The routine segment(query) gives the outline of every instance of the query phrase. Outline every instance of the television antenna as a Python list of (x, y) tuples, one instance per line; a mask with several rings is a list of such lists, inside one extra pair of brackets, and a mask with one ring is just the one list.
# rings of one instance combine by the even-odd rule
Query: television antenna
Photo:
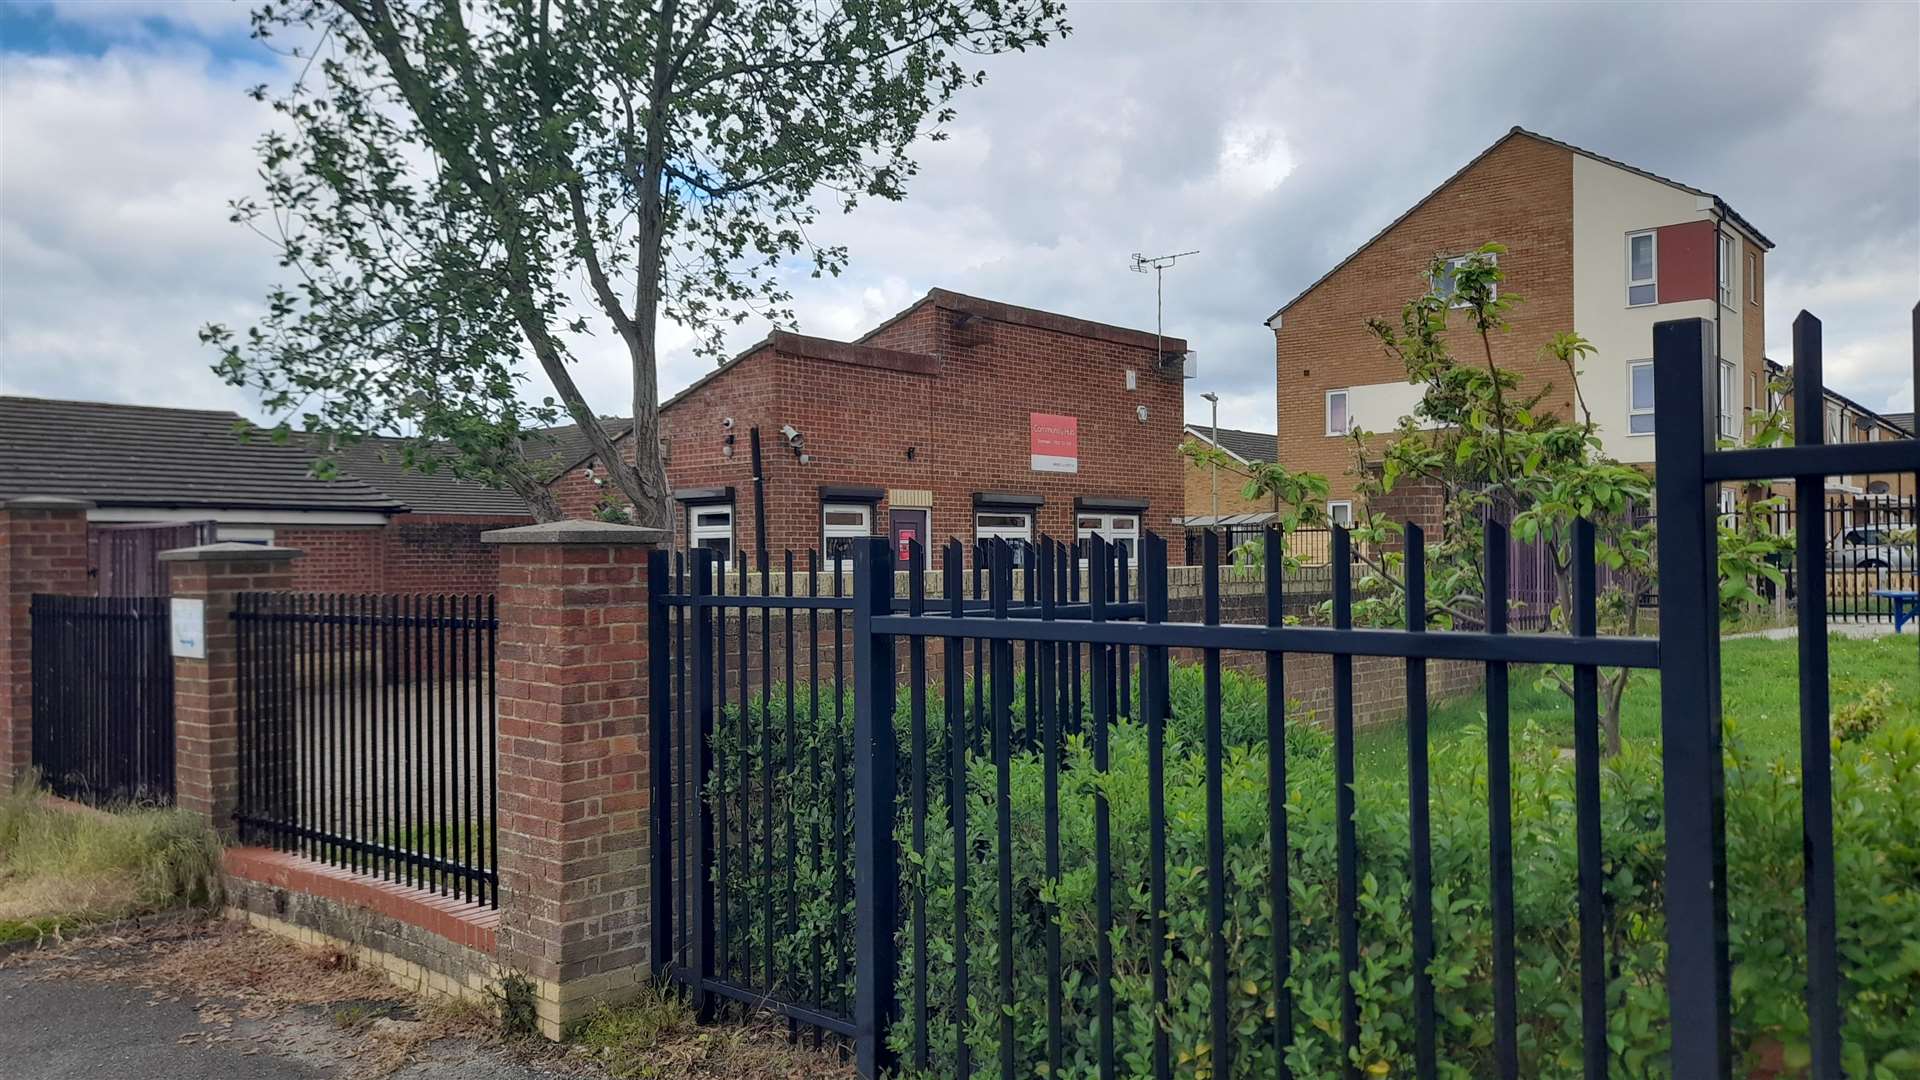
[(1136, 252), (1130, 256), (1130, 269), (1134, 272), (1143, 274), (1153, 271), (1156, 281), (1156, 335), (1155, 362), (1157, 368), (1164, 363), (1164, 351), (1162, 341), (1164, 271), (1174, 266), (1180, 258), (1199, 254), (1196, 249), (1157, 257), (1148, 257)]

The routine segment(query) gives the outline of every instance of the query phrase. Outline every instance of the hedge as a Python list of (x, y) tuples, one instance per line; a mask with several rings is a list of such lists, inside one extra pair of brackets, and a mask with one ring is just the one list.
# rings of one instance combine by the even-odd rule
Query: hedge
[[(1204, 758), (1199, 753), (1199, 671), (1175, 668), (1166, 763), (1169, 1001), (1155, 1004), (1149, 980), (1147, 737), (1137, 723), (1113, 725), (1108, 773), (1095, 772), (1084, 734), (1065, 740), (1060, 797), (1061, 879), (1044, 874), (1044, 765), (1034, 751), (1011, 756), (1015, 1053), (1023, 1076), (1046, 1074), (1045, 926), (1057, 916), (1063, 953), (1065, 1077), (1096, 1076), (1094, 807), (1104, 791), (1112, 820), (1116, 1037), (1122, 1074), (1148, 1075), (1154, 1027), (1168, 1032), (1178, 1076), (1210, 1077)], [(1853, 1077), (1920, 1077), (1920, 728), (1900, 724), (1834, 746), (1834, 780), (1846, 1071)], [(826, 1001), (844, 1003), (853, 914), (845, 876), (851, 781), (832, 764), (846, 748), (851, 705), (812, 724), (803, 708), (789, 745), (779, 691), (770, 724), (751, 703), (745, 753), (754, 818), (754, 865), (732, 865), (726, 883), (754, 957), (763, 955), (766, 900), (775, 901), (775, 942), (788, 990), (810, 995), (816, 973)], [(1798, 764), (1753, 760), (1727, 721), (1727, 823), (1735, 1041), (1743, 1075), (1806, 1062)], [(1581, 1076), (1578, 935), (1572, 765), (1547, 731), (1515, 731), (1512, 780), (1521, 1075), (1542, 1078)], [(1631, 745), (1603, 767), (1602, 818), (1612, 1077), (1667, 1077), (1660, 763), (1657, 748)], [(1485, 740), (1465, 737), (1434, 749), (1431, 768), (1436, 984), (1443, 1077), (1490, 1076), (1492, 995)], [(1264, 687), (1230, 671), (1223, 676), (1228, 915), (1234, 1077), (1274, 1075)], [(1334, 1075), (1340, 1062), (1333, 791), (1329, 739), (1317, 726), (1289, 726), (1293, 1075)], [(1358, 1065), (1371, 1076), (1411, 1075), (1413, 1032), (1406, 783), (1370, 779), (1357, 794), (1362, 964), (1354, 983), (1362, 1009)], [(954, 887), (944, 728), (937, 701), (928, 701), (930, 791), (922, 858), (913, 853), (905, 698), (899, 709), (903, 922), (917, 898), (926, 904), (930, 1076), (951, 1076)], [(999, 1074), (997, 768), (986, 755), (968, 758), (970, 999), (963, 1030), (978, 1074)], [(774, 850), (785, 856), (787, 809), (795, 811), (796, 891), (759, 859), (762, 766), (772, 753), (775, 776)], [(741, 752), (737, 709), (730, 707), (716, 737), (715, 800), (737, 799)], [(909, 923), (899, 933), (901, 1001), (913, 1002), (920, 965)], [(916, 1034), (909, 1010), (890, 1035), (906, 1061)]]

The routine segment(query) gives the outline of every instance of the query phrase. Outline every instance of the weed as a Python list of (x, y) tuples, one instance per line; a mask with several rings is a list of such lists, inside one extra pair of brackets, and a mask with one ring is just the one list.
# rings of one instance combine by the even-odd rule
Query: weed
[(501, 1033), (508, 1039), (529, 1039), (539, 1034), (539, 1027), (536, 1000), (536, 989), (531, 979), (519, 972), (509, 972), (494, 986), (488, 990), (496, 1005)]

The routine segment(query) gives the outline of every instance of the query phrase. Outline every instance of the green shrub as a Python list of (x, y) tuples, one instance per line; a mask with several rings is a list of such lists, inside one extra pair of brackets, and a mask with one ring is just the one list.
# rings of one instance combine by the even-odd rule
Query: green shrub
[(1886, 681), (1879, 681), (1866, 688), (1858, 698), (1844, 702), (1833, 709), (1831, 723), (1833, 736), (1843, 741), (1858, 741), (1882, 727), (1890, 717), (1893, 705), (1893, 688)]
[[(1086, 734), (1066, 739), (1060, 785), (1060, 880), (1045, 875), (1044, 762), (1032, 751), (1011, 756), (1015, 1053), (1023, 1076), (1042, 1073), (1047, 1045), (1045, 931), (1059, 912), (1067, 1077), (1095, 1075), (1097, 1025), (1094, 825), (1099, 794), (1110, 800), (1116, 1041), (1123, 1074), (1147, 1072), (1154, 1028), (1167, 1031), (1179, 1074), (1210, 1076), (1205, 786), (1197, 669), (1176, 669), (1166, 762), (1169, 1002), (1155, 1003), (1149, 979), (1147, 736), (1137, 724), (1114, 725), (1107, 773), (1093, 770)], [(1920, 797), (1920, 728), (1900, 723), (1835, 745), (1834, 780), (1846, 1064), (1851, 1076), (1920, 1077)], [(771, 889), (776, 952), (791, 993), (820, 974), (827, 1003), (846, 1001), (839, 949), (851, 952), (852, 905), (845, 870), (851, 848), (850, 700), (812, 724), (802, 707), (790, 752), (778, 693), (770, 738), (762, 742), (759, 706), (749, 706), (747, 770), (753, 813), (753, 865), (729, 865), (728, 895), (757, 972), (768, 927), (761, 913)], [(1807, 1053), (1798, 765), (1750, 758), (1728, 722), (1727, 820), (1736, 1049), (1749, 1066), (1770, 1052), (1796, 1063)], [(1540, 1079), (1581, 1075), (1577, 884), (1572, 767), (1548, 732), (1525, 727), (1514, 735), (1513, 800), (1516, 940), (1522, 1074)], [(1602, 814), (1611, 1076), (1667, 1076), (1661, 765), (1657, 747), (1632, 745), (1603, 766)], [(1453, 740), (1433, 751), (1431, 804), (1437, 994), (1442, 1075), (1463, 1079), (1491, 1074), (1492, 988), (1485, 737)], [(1223, 675), (1224, 792), (1234, 1076), (1272, 1076), (1273, 943), (1269, 882), (1264, 687), (1230, 672)], [(1293, 1075), (1334, 1075), (1340, 1064), (1334, 792), (1327, 735), (1307, 725), (1288, 726)], [(1407, 804), (1405, 780), (1369, 778), (1357, 793), (1362, 969), (1354, 978), (1363, 1017), (1358, 1066), (1379, 1076), (1410, 1073), (1413, 1038)], [(903, 921), (919, 899), (927, 909), (928, 1037), (939, 1076), (953, 1059), (954, 857), (947, 805), (945, 727), (936, 700), (927, 704), (931, 758), (923, 856), (913, 850), (905, 699), (900, 723)], [(981, 1069), (997, 1072), (1000, 1034), (997, 767), (981, 753), (968, 758), (970, 999), (961, 1032)], [(718, 724), (716, 798), (737, 799), (740, 743), (737, 709)], [(769, 874), (760, 830), (761, 752), (775, 754), (774, 863)], [(785, 812), (795, 811), (798, 926), (786, 923)], [(911, 1003), (921, 965), (909, 926), (900, 935), (900, 999)], [(903, 1054), (914, 1042), (911, 1016), (891, 1030)], [(806, 767), (810, 751), (822, 757), (819, 780)]]

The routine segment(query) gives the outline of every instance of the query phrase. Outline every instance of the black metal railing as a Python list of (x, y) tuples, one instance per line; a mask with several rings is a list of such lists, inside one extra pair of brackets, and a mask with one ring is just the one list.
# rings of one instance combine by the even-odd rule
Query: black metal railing
[(392, 596), (248, 593), (237, 597), (239, 732), (239, 826), (243, 838), (390, 881), (491, 905), (497, 904), (496, 610), (493, 597), (472, 595)]
[[(728, 1000), (846, 1039), (859, 1075), (1035, 1076), (1360, 1076), (1398, 1068), (1399, 1051), (1368, 1058), (1364, 1041), (1393, 1026), (1414, 1076), (1576, 1074), (1597, 1080), (1623, 1068), (1721, 1080), (1733, 1076), (1724, 767), (1720, 726), (1718, 490), (1728, 482), (1793, 480), (1799, 520), (1821, 519), (1825, 476), (1916, 474), (1920, 443), (1820, 444), (1819, 323), (1804, 314), (1794, 330), (1803, 445), (1783, 449), (1717, 450), (1711, 327), (1697, 319), (1656, 326), (1658, 639), (1598, 633), (1603, 576), (1591, 524), (1574, 525), (1566, 633), (1516, 633), (1512, 540), (1501, 520), (1483, 522), (1486, 592), (1478, 630), (1430, 630), (1424, 534), (1406, 529), (1405, 629), (1356, 628), (1351, 536), (1330, 534), (1330, 626), (1288, 625), (1281, 536), (1263, 533), (1265, 622), (1224, 621), (1221, 537), (1201, 535), (1198, 612), (1174, 622), (1166, 543), (1144, 535), (1137, 567), (1095, 538), (1083, 554), (1043, 539), (1029, 555), (948, 545), (936, 580), (917, 545), (900, 575), (886, 540), (856, 541), (852, 573), (736, 568), (732, 592), (705, 553), (651, 564), (654, 761), (654, 949), (661, 973), (691, 987), (705, 1017)], [(1839, 1080), (1843, 957), (1837, 944), (1827, 643), (1832, 567), (1821, 530), (1796, 533), (1809, 1076)], [(1429, 667), (1474, 664), (1483, 674), (1482, 752), (1462, 769), (1485, 816), (1462, 833), (1457, 801), (1442, 828), (1430, 727)], [(1599, 669), (1660, 669), (1658, 789), (1612, 785), (1601, 763)], [(1384, 662), (1403, 669), (1405, 782), (1358, 789), (1356, 717)], [(1558, 749), (1527, 742), (1514, 717), (1513, 666), (1559, 666), (1571, 697), (1570, 778), (1544, 783)], [(1326, 744), (1299, 742), (1287, 663), (1304, 654), (1331, 667)], [(1661, 1059), (1622, 1061), (1614, 1026), (1651, 1022), (1620, 980), (1666, 981)], [(1265, 709), (1228, 712), (1225, 656), (1263, 658)], [(1603, 789), (1639, 825), (1632, 856), (1602, 832)], [(1516, 879), (1561, 872), (1565, 888), (1547, 906), (1516, 904)], [(1652, 906), (1624, 917), (1614, 882), (1631, 856)], [(1516, 806), (1551, 801), (1550, 825), (1516, 821)], [(1435, 971), (1443, 946), (1466, 950), (1470, 970)], [(1543, 984), (1565, 989), (1551, 1013), (1538, 1012)], [(1464, 929), (1454, 909), (1466, 902), (1485, 912)]]
[(60, 795), (96, 803), (124, 801), (172, 803), (174, 794), (173, 662), (169, 650), (168, 601), (165, 597), (94, 597), (35, 595), (30, 602), (32, 661), (32, 761), (51, 790)]
[[(659, 972), (691, 988), (704, 1016), (727, 1002), (774, 1009), (819, 1034), (853, 1037), (857, 947), (850, 920), (855, 907), (852, 699), (852, 566), (839, 558), (824, 566), (817, 551), (751, 570), (743, 556), (729, 569), (702, 552), (668, 555), (653, 556), (651, 678), (653, 724), (654, 795), (653, 947)], [(1051, 559), (1052, 588), (1025, 570), (1020, 598), (993, 597), (985, 547), (970, 561), (959, 547), (937, 590), (947, 603), (983, 614), (1006, 602), (1008, 618), (1038, 618), (1041, 594), (1061, 596), (1059, 611), (1083, 613), (1090, 574), (1079, 547)], [(914, 661), (920, 676), (946, 680), (958, 696), (951, 705), (971, 753), (986, 754), (991, 743), (989, 650), (978, 642), (951, 649), (930, 668), (924, 655)], [(1037, 744), (1037, 653), (1021, 651), (1025, 716), (1017, 745)], [(1117, 551), (1109, 563), (1111, 618), (1140, 618), (1142, 605), (1126, 602), (1125, 556)], [(1075, 649), (1062, 682), (1079, 702), (1082, 653)]]
[[(1713, 434), (1716, 359), (1712, 324), (1699, 318), (1660, 323), (1654, 327), (1659, 554), (1663, 580), (1661, 717), (1665, 771), (1669, 998), (1673, 1036), (1671, 1075), (1726, 1078), (1733, 1068), (1731, 959), (1729, 955), (1725, 786), (1721, 741), (1717, 534), (1708, 505), (1715, 490), (1728, 483), (1790, 481), (1799, 523), (1822, 521), (1827, 477), (1920, 475), (1920, 443), (1913, 440), (1824, 445), (1822, 323), (1803, 310), (1793, 324), (1795, 446), (1717, 451)], [(1816, 1080), (1837, 1080), (1844, 1075), (1841, 1052), (1841, 962), (1836, 924), (1829, 621), (1829, 544), (1822, 532), (1802, 527), (1795, 532), (1795, 608), (1799, 654), (1799, 789), (1802, 816), (1808, 1075)], [(1915, 381), (1920, 385), (1920, 312), (1914, 311)]]

